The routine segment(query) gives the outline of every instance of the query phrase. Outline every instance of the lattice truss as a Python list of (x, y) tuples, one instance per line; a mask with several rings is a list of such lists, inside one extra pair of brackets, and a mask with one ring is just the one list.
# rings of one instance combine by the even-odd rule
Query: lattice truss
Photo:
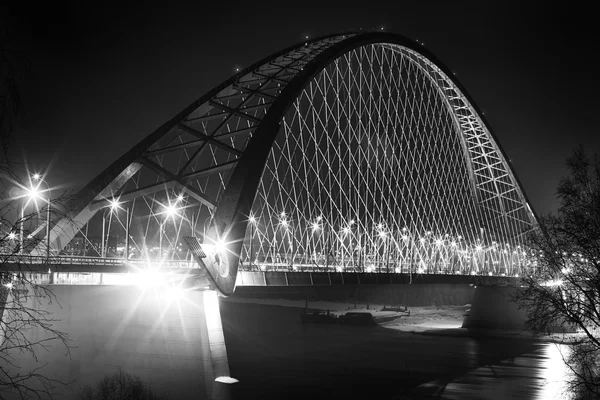
[[(517, 274), (523, 266), (522, 237), (536, 222), (521, 190), (494, 139), (462, 92), (436, 65), (415, 51), (395, 44), (373, 44), (357, 48), (332, 61), (306, 85), (285, 116), (262, 175), (249, 220), (240, 260), (242, 268), (333, 268), (350, 270)], [(205, 101), (175, 118), (164, 133), (150, 135), (143, 153), (126, 167), (75, 219), (79, 226), (71, 233), (59, 222), (51, 235), (56, 250), (75, 237), (64, 251), (81, 254), (81, 246), (88, 246), (87, 255), (118, 256), (128, 230), (130, 258), (191, 259), (180, 238), (205, 233), (230, 176), (254, 132), (287, 84), (315, 57), (351, 35), (340, 35), (307, 43), (253, 67), (235, 77)]]
[(266, 268), (271, 265), (289, 266), (294, 269), (335, 267), (339, 270), (368, 270), (468, 273), (517, 274), (523, 263), (522, 234), (532, 228), (532, 216), (498, 149), (476, 114), (455, 86), (435, 67), (413, 52), (392, 45), (371, 45), (359, 48), (334, 61), (309, 83), (286, 116), (262, 177), (246, 237), (243, 259), (248, 263)]
[[(252, 134), (288, 82), (312, 59), (330, 46), (350, 35), (342, 35), (311, 42), (273, 58), (265, 63), (249, 70), (232, 80), (208, 100), (167, 124), (172, 126), (164, 133), (156, 132), (145, 139), (145, 150), (96, 196), (90, 205), (73, 217), (75, 222), (64, 220), (53, 226), (51, 235), (53, 252), (62, 251), (71, 254), (108, 257), (123, 256), (126, 236), (130, 237), (128, 256), (135, 258), (188, 260), (190, 256), (181, 239), (185, 235), (201, 236), (205, 233), (230, 175)], [(102, 173), (107, 176), (115, 168), (122, 169), (123, 165), (118, 162)], [(44, 254), (41, 246), (31, 254)]]

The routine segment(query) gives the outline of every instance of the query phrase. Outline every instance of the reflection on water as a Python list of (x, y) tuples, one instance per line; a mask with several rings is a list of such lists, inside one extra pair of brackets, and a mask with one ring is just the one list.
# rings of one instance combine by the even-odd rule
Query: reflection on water
[(486, 400), (503, 399), (544, 400), (569, 399), (563, 388), (567, 369), (561, 360), (567, 348), (522, 337), (506, 338), (472, 337), (447, 335), (437, 336), (412, 334), (379, 327), (366, 327), (331, 324), (301, 324), (300, 309), (285, 307), (223, 302), (221, 306), (223, 325), (232, 376), (240, 380), (235, 386), (236, 398), (287, 399), (342, 398), (346, 400), (377, 398), (385, 399)]
[(507, 346), (512, 344), (514, 340), (504, 339), (504, 343), (489, 339), (468, 339), (466, 346), (466, 352), (470, 360), (469, 364), (476, 366), (465, 373), (455, 376), (448, 380), (439, 379), (421, 384), (412, 393), (411, 399), (425, 398), (430, 399), (459, 400), (474, 400), (484, 399), (489, 400), (520, 399), (543, 400), (568, 400), (573, 397), (567, 391), (566, 380), (570, 371), (562, 359), (568, 355), (568, 346), (551, 343), (533, 343), (533, 347), (523, 352), (516, 350), (517, 355), (510, 357), (498, 357), (499, 353), (508, 354)]
[(545, 344), (540, 351), (543, 358), (541, 364), (540, 373), (540, 377), (543, 381), (539, 392), (535, 399), (544, 400), (567, 400), (573, 397), (567, 391), (565, 379), (570, 376), (571, 372), (565, 364), (564, 360), (569, 356), (569, 349), (567, 346), (558, 344)]

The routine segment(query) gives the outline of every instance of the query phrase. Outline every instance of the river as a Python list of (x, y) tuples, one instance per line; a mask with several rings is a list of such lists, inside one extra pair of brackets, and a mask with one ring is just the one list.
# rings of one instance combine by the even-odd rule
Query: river
[(406, 333), (378, 326), (372, 327), (320, 324), (301, 324), (299, 315), (301, 308), (221, 301), (221, 314), (232, 376), (240, 381), (233, 389), (234, 399), (312, 399), (316, 398), (373, 399), (516, 399), (555, 400), (567, 398), (562, 383), (565, 373), (559, 346), (540, 342), (526, 337), (502, 338), (474, 338), (463, 336), (447, 336)]

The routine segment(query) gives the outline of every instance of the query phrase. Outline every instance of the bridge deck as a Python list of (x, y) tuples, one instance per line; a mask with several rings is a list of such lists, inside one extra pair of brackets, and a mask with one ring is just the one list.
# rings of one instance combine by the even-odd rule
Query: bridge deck
[[(54, 257), (49, 260), (43, 257), (30, 257), (26, 256), (6, 260), (0, 267), (0, 272), (14, 272), (35, 274), (35, 278), (42, 283), (67, 284), (114, 284), (119, 282), (119, 276), (150, 270), (159, 270), (161, 274), (200, 278), (206, 274), (196, 263), (184, 261), (166, 261), (159, 263), (153, 263), (146, 260), (126, 260), (121, 259), (74, 257)], [(519, 278), (501, 276), (430, 273), (413, 274), (407, 273), (369, 272), (341, 272), (332, 267), (327, 270), (300, 271), (281, 266), (274, 266), (265, 271), (247, 270), (238, 271), (236, 286), (316, 286), (341, 285), (423, 284), (438, 283), (458, 284), (463, 283), (516, 284)]]

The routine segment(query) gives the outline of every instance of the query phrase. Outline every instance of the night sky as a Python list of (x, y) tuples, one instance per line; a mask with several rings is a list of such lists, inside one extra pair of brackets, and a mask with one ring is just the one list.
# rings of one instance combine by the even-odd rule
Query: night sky
[(304, 39), (337, 32), (384, 27), (386, 31), (398, 33), (421, 42), (451, 69), (483, 112), (514, 167), (537, 214), (556, 211), (555, 189), (560, 177), (565, 174), (564, 161), (580, 143), (590, 152), (600, 152), (599, 96), (600, 88), (595, 54), (598, 47), (595, 14), (591, 9), (561, 8), (535, 8), (507, 2), (490, 5), (483, 2), (370, 1), (360, 2), (196, 2), (192, 5), (170, 1), (157, 8), (123, 6), (95, 8), (83, 2), (60, 5), (45, 3), (0, 10), (0, 44), (20, 50), (31, 66), (31, 72), (21, 84), (25, 111), (13, 150), (16, 158), (39, 172), (49, 166), (49, 182), (75, 190), (82, 187), (127, 150), (196, 99), (241, 68)]

